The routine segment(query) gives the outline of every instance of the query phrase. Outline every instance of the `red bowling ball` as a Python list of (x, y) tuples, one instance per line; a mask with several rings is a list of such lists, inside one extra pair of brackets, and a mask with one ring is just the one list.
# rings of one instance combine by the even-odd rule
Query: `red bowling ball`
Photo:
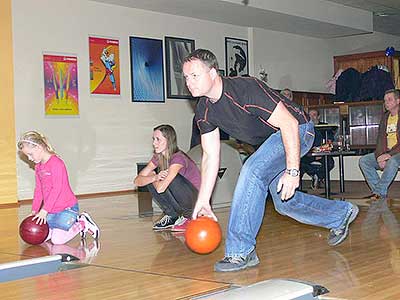
[(36, 224), (36, 220), (32, 220), (33, 216), (29, 216), (23, 220), (20, 225), (19, 230), (20, 237), (27, 243), (30, 244), (35, 245), (43, 243), (46, 239), (49, 233), (49, 228), (47, 224), (41, 224), (43, 225)]
[(222, 234), (221, 229), (218, 223), (212, 219), (207, 217), (200, 217), (195, 220), (191, 220), (188, 225), (185, 234), (185, 238), (187, 246), (194, 252), (201, 254), (205, 254), (213, 252), (219, 245), (221, 241)]

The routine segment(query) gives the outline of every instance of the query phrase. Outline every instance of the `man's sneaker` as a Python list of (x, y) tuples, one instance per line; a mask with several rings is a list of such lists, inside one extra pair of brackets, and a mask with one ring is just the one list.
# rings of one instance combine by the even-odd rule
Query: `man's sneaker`
[(81, 231), (81, 237), (84, 239), (87, 233), (91, 234), (94, 239), (98, 239), (100, 234), (100, 230), (99, 228), (90, 215), (86, 212), (83, 212), (79, 215), (78, 220), (81, 221), (81, 220), (85, 223), (85, 227), (83, 231)]
[(187, 226), (188, 226), (190, 220), (182, 216), (182, 217), (179, 218), (172, 227), (171, 230), (171, 231), (178, 232), (182, 232), (186, 231)]
[(242, 270), (246, 268), (255, 266), (259, 264), (259, 259), (256, 253), (255, 248), (253, 251), (249, 253), (246, 257), (225, 257), (214, 265), (214, 270), (217, 272), (229, 272)]
[(348, 234), (349, 226), (355, 219), (359, 213), (359, 209), (357, 205), (353, 204), (351, 204), (352, 206), (348, 215), (347, 216), (342, 226), (336, 229), (331, 229), (329, 234), (328, 237), (328, 243), (330, 246), (334, 246), (339, 244), (346, 238)]
[(314, 190), (318, 189), (318, 181), (319, 179), (317, 175), (315, 174), (314, 174), (311, 179), (311, 189)]
[(168, 215), (164, 215), (162, 218), (153, 225), (153, 229), (156, 230), (162, 230), (172, 228), (175, 223), (178, 219), (178, 217), (175, 217), (175, 218)]

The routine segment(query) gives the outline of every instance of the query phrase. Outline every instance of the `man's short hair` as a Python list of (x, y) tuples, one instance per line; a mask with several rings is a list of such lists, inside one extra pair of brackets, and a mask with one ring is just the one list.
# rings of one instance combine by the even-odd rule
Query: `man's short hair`
[(284, 88), (280, 93), (280, 94), (285, 96), (286, 94), (287, 96), (287, 98), (290, 98), (288, 99), (293, 100), (293, 92), (288, 88)]
[(320, 116), (320, 114), (319, 110), (315, 108), (312, 108), (308, 110), (308, 114), (309, 113), (312, 111), (313, 111), (317, 112), (317, 116)]
[(400, 91), (397, 89), (390, 89), (384, 92), (386, 93), (384, 95), (386, 96), (388, 94), (389, 94), (393, 93), (395, 98), (398, 99), (400, 98)]
[(218, 71), (219, 67), (218, 62), (216, 57), (211, 51), (204, 49), (196, 49), (191, 53), (184, 58), (183, 63), (189, 62), (195, 60), (199, 60), (209, 67), (210, 69), (213, 68)]

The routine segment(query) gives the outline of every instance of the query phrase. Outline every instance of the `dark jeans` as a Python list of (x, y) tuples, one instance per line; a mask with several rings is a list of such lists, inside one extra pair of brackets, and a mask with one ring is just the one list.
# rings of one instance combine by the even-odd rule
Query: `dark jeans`
[(156, 202), (165, 214), (175, 218), (182, 215), (187, 218), (191, 218), (194, 206), (197, 199), (198, 192), (196, 188), (184, 177), (182, 175), (178, 174), (163, 193), (158, 193), (155, 188), (152, 184), (147, 185), (148, 189)]
[[(325, 162), (324, 158), (316, 161), (321, 164), (312, 164), (312, 162), (316, 162), (315, 158), (306, 156), (301, 159), (301, 171), (302, 175), (305, 173), (312, 177), (312, 176), (316, 174), (317, 175), (319, 179), (325, 179)], [(329, 173), (334, 167), (334, 161), (332, 157), (328, 157), (328, 167)]]

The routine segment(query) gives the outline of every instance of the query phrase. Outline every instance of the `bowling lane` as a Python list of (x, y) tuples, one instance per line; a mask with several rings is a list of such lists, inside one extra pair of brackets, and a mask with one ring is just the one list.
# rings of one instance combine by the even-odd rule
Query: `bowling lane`
[(198, 295), (222, 289), (229, 288), (227, 284), (193, 280), (189, 278), (178, 278), (117, 269), (107, 268), (92, 266), (71, 270), (64, 272), (59, 272), (7, 282), (1, 284), (2, 299), (29, 299), (33, 300), (46, 299), (137, 299), (145, 300), (160, 299), (187, 299), (192, 295)]
[(0, 253), (0, 264), (7, 263), (24, 259), (28, 258), (20, 255), (10, 254), (4, 253)]

